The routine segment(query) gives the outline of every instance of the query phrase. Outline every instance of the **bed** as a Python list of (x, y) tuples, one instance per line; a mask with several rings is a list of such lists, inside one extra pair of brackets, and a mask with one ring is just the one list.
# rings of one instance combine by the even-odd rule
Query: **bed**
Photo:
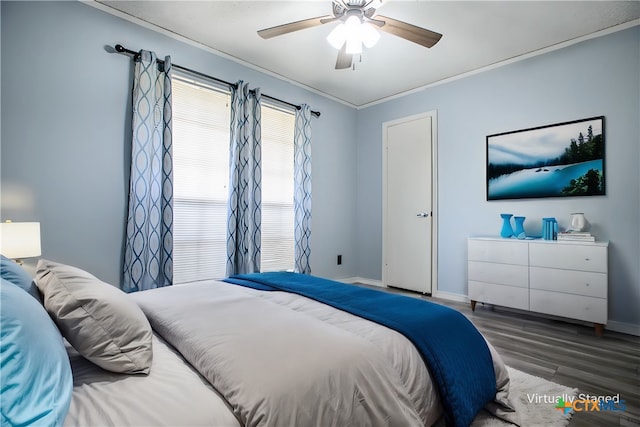
[[(49, 335), (59, 334), (63, 357), (47, 348), (49, 355), (56, 354), (55, 375), (45, 369), (41, 376), (49, 381), (43, 393), (32, 398), (47, 402), (41, 395), (55, 394), (57, 398), (37, 408), (28, 408), (32, 415), (24, 425), (113, 426), (163, 425), (168, 426), (348, 426), (375, 425), (408, 426), (443, 424), (455, 426), (469, 425), (481, 408), (511, 422), (515, 416), (508, 397), (509, 379), (505, 365), (490, 344), (472, 327), (471, 339), (453, 329), (456, 322), (468, 322), (462, 315), (445, 311), (453, 319), (404, 327), (400, 315), (388, 311), (404, 301), (385, 299), (388, 293), (291, 273), (272, 273), (241, 276), (222, 281), (207, 281), (126, 294), (77, 268), (40, 259), (35, 284), (40, 292), (33, 292), (33, 283), (22, 287), (31, 292), (28, 310), (22, 308), (5, 316), (22, 316), (25, 311), (41, 311), (56, 323), (51, 329), (36, 325), (40, 337), (46, 328)], [(3, 420), (20, 422), (20, 403), (4, 405), (12, 396), (3, 394)], [(405, 297), (410, 305), (395, 312), (417, 310), (411, 318), (419, 317), (433, 307), (418, 298)], [(431, 349), (429, 342), (436, 340), (451, 348), (445, 351)], [(489, 395), (478, 387), (482, 381), (491, 383)], [(3, 306), (9, 286), (2, 278)], [(378, 316), (392, 317), (393, 329)], [(422, 343), (422, 330), (434, 332)], [(16, 380), (16, 388), (26, 382)], [(6, 321), (3, 309), (3, 335)]]

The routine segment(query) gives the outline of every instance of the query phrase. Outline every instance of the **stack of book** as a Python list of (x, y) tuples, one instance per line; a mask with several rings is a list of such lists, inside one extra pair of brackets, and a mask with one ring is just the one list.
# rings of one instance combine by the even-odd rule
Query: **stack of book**
[(595, 242), (595, 236), (593, 236), (588, 232), (581, 232), (573, 231), (567, 230), (569, 231), (559, 232), (557, 235), (557, 240), (570, 241), (593, 242)]

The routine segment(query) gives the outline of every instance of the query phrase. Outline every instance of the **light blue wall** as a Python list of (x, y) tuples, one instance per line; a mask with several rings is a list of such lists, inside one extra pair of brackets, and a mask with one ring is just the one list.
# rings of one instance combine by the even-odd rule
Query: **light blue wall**
[[(265, 93), (295, 103), (307, 103), (323, 115), (313, 121), (313, 167), (312, 270), (315, 274), (337, 278), (355, 275), (355, 184), (354, 180), (356, 111), (288, 83), (77, 2), (11, 2), (1, 1), (1, 60), (2, 143), (1, 147), (2, 219), (41, 221), (43, 257), (85, 268), (112, 284), (119, 284), (127, 201), (130, 143), (128, 110), (131, 100), (132, 63), (129, 57), (107, 52), (105, 46), (120, 43), (133, 50), (144, 48), (155, 51), (160, 57), (170, 54), (174, 63), (232, 82), (242, 78)], [(336, 266), (337, 253), (343, 254), (343, 266)]]
[[(640, 326), (640, 173), (640, 26), (625, 30), (441, 85), (361, 110), (358, 115), (357, 179), (358, 193), (357, 205), (359, 257), (359, 275), (373, 279), (381, 278), (382, 182), (382, 124), (386, 121), (437, 109), (438, 139), (438, 290), (466, 296), (466, 237), (473, 235), (498, 235), (501, 224), (498, 213), (505, 212), (526, 216), (526, 228), (532, 233), (538, 229), (542, 216), (558, 217), (561, 226), (566, 226), (570, 212), (584, 212), (592, 225), (592, 231), (600, 240), (610, 240), (609, 273), (609, 319)], [(487, 202), (485, 198), (485, 137), (490, 134), (585, 118), (604, 114), (606, 122), (606, 196), (594, 197), (497, 201)]]

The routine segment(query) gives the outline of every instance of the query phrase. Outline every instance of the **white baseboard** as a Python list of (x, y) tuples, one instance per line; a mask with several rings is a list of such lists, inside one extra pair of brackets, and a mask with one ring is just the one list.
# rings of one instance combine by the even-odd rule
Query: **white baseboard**
[(432, 296), (436, 298), (439, 298), (453, 301), (465, 303), (469, 302), (468, 296), (464, 295), (457, 294), (441, 291), (436, 290), (433, 294)]
[(609, 320), (605, 327), (605, 329), (623, 333), (636, 336), (640, 336), (640, 325), (628, 323)]
[(353, 277), (349, 278), (346, 278), (339, 280), (346, 283), (360, 283), (373, 286), (381, 287), (385, 288), (386, 287), (381, 280), (377, 280), (360, 277)]
[[(377, 280), (360, 277), (352, 277), (338, 280), (347, 283), (360, 283), (368, 285), (386, 288), (386, 287), (381, 280)], [(455, 294), (435, 290), (431, 296), (438, 298), (456, 301), (465, 303), (469, 301), (467, 297), (463, 295)]]

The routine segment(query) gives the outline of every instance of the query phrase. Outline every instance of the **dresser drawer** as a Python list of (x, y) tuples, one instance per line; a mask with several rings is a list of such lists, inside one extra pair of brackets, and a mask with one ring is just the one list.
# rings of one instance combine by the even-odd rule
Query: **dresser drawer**
[(603, 273), (588, 272), (568, 270), (543, 268), (539, 267), (530, 267), (530, 288), (535, 289), (601, 298), (607, 298), (607, 275)]
[(473, 261), (495, 262), (505, 264), (528, 265), (529, 258), (528, 251), (528, 246), (525, 241), (511, 240), (505, 240), (503, 241), (497, 240), (468, 239), (468, 260)]
[(527, 266), (520, 265), (492, 263), (475, 261), (468, 261), (468, 280), (521, 287), (528, 287), (528, 270)]
[(606, 324), (607, 320), (607, 300), (602, 298), (597, 298), (585, 296), (580, 296), (549, 291), (530, 289), (530, 310), (542, 313), (554, 315), (602, 324)]
[(548, 267), (572, 270), (577, 270), (606, 273), (607, 271), (607, 246), (571, 244), (557, 244), (559, 243), (547, 244), (542, 243), (536, 244), (529, 244), (529, 261), (531, 266)]
[(511, 307), (525, 310), (529, 310), (529, 292), (528, 288), (516, 287), (482, 282), (470, 281), (468, 282), (469, 290), (469, 299), (475, 301), (483, 302), (501, 306)]

